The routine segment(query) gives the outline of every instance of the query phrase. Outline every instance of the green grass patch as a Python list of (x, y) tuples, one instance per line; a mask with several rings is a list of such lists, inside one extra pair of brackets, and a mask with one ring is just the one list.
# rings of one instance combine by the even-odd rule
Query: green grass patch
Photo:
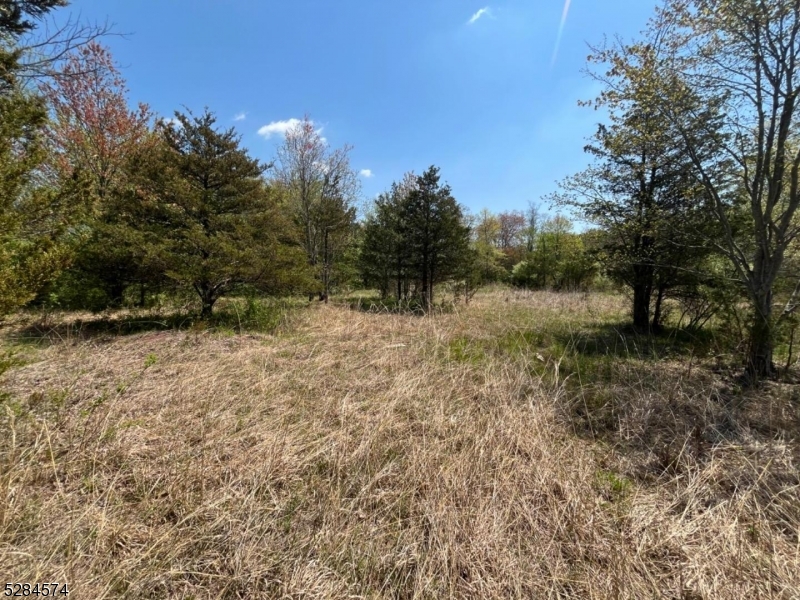
[(487, 356), (479, 341), (466, 337), (461, 336), (452, 340), (448, 344), (448, 357), (451, 361), (476, 365), (484, 361)]

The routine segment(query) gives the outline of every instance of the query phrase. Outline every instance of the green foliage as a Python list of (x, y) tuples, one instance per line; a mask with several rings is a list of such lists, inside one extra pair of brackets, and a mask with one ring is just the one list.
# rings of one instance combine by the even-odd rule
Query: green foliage
[(238, 302), (234, 302), (231, 307), (222, 312), (219, 316), (226, 316), (229, 323), (234, 324), (237, 331), (255, 331), (265, 333), (271, 333), (277, 330), (285, 320), (287, 312), (292, 308), (292, 304), (279, 300), (269, 300), (256, 298), (252, 296), (245, 297), (244, 309), (242, 311)]
[(572, 224), (565, 217), (557, 216), (543, 224), (533, 235), (531, 245), (532, 249), (527, 253), (525, 260), (514, 265), (511, 276), (512, 283), (517, 286), (534, 289), (575, 290), (584, 289), (591, 285), (597, 272), (596, 261), (584, 246), (584, 236), (572, 232)]
[(34, 29), (36, 24), (32, 19), (40, 19), (56, 7), (61, 7), (67, 5), (67, 0), (16, 0), (12, 2), (4, 2), (0, 14), (0, 36), (20, 36)]
[(286, 199), (286, 206), (297, 228), (298, 238), (316, 282), (310, 282), (307, 290), (318, 290), (326, 298), (332, 289), (346, 284), (352, 274), (352, 248), (354, 244), (356, 211), (355, 203), (360, 191), (360, 181), (357, 174), (350, 166), (349, 158), (350, 146), (332, 150), (311, 120), (307, 117), (287, 132), (283, 144), (278, 150), (278, 167), (275, 179)]
[(630, 494), (632, 489), (632, 482), (627, 478), (610, 470), (599, 470), (596, 474), (596, 484), (599, 490), (608, 501), (616, 503), (626, 500)]
[(461, 337), (450, 341), (448, 347), (448, 355), (450, 359), (456, 362), (475, 364), (480, 364), (485, 358), (485, 353), (481, 346), (466, 337)]
[(424, 307), (432, 308), (434, 304), (434, 285), (464, 274), (465, 265), (473, 264), (474, 256), (469, 251), (469, 228), (465, 225), (462, 209), (453, 197), (449, 186), (440, 184), (439, 169), (433, 166), (417, 178), (406, 177), (405, 182), (393, 184), (392, 189), (377, 199), (374, 213), (368, 217), (364, 225), (364, 238), (360, 263), (365, 281), (376, 285), (383, 296), (389, 293), (393, 283), (396, 287), (396, 298), (405, 300), (412, 293), (420, 298)]
[(34, 25), (24, 20), (24, 11), (36, 18), (51, 8), (54, 3), (38, 2), (4, 9), (0, 21), (0, 318), (32, 299), (40, 288), (67, 263), (69, 256), (67, 218), (71, 188), (68, 184), (61, 190), (52, 189), (43, 181), (42, 172), (47, 156), (43, 133), (47, 118), (44, 102), (23, 87), (16, 77), (18, 53), (13, 44), (14, 36), (30, 29)]
[[(800, 189), (797, 184), (800, 156), (796, 149), (800, 83), (800, 46), (797, 41), (800, 30), (800, 6), (795, 0), (777, 0), (770, 2), (739, 2), (727, 0), (667, 0), (652, 20), (643, 40), (629, 45), (618, 43), (595, 52), (591, 60), (608, 65), (604, 73), (596, 78), (605, 84), (597, 102), (641, 122), (658, 122), (657, 128), (629, 128), (627, 133), (647, 131), (652, 139), (666, 138), (670, 152), (656, 152), (658, 170), (674, 171), (673, 165), (689, 164), (689, 179), (700, 192), (704, 201), (700, 217), (718, 227), (705, 246), (714, 247), (728, 259), (750, 305), (746, 375), (753, 381), (776, 374), (773, 353), (781, 321), (795, 310), (800, 287), (790, 291), (782, 310), (777, 310), (776, 285), (786, 258), (796, 246), (799, 232), (796, 219), (800, 205)], [(683, 238), (694, 229), (687, 220), (671, 230)], [(639, 136), (644, 149), (648, 136)], [(648, 162), (646, 172), (653, 173)]]
[(504, 267), (503, 262), (506, 256), (501, 250), (494, 246), (479, 240), (472, 244), (473, 259), (471, 269), (478, 285), (496, 282), (501, 282), (507, 279), (508, 273)]
[(179, 125), (162, 123), (159, 127), (161, 142), (150, 155), (138, 157), (136, 188), (129, 201), (131, 215), (130, 226), (140, 229), (145, 245), (145, 265), (163, 274), (184, 289), (193, 289), (201, 299), (203, 317), (210, 318), (214, 305), (221, 296), (245, 284), (266, 292), (279, 292), (302, 287), (307, 283), (303, 257), (281, 205), (281, 196), (262, 179), (266, 166), (251, 158), (240, 146), (240, 139), (232, 128), (223, 132), (215, 129), (215, 116), (207, 111), (200, 117), (175, 113)]
[[(624, 49), (625, 59), (636, 68), (636, 76), (617, 81), (618, 75), (596, 78), (605, 85), (594, 104), (609, 109), (609, 125), (599, 125), (592, 142), (585, 149), (595, 160), (587, 169), (563, 181), (557, 201), (574, 209), (583, 219), (597, 225), (601, 233), (595, 240), (595, 255), (613, 280), (631, 289), (633, 296), (632, 316), (636, 328), (657, 330), (661, 325), (664, 300), (672, 293), (686, 294), (695, 292), (702, 279), (702, 264), (715, 250), (712, 241), (720, 232), (705, 210), (705, 192), (697, 182), (690, 154), (683, 145), (682, 134), (670, 119), (658, 110), (659, 97), (652, 92), (663, 84), (657, 73), (657, 56), (648, 48), (633, 47)], [(695, 131), (715, 121), (714, 107), (703, 107), (696, 96), (685, 108), (687, 125)], [(610, 58), (603, 50), (589, 61)], [(697, 152), (708, 153), (707, 147)]]
[(396, 282), (396, 296), (399, 300), (407, 294), (403, 283), (407, 281), (410, 262), (408, 250), (403, 243), (402, 221), (403, 205), (410, 190), (415, 184), (415, 179), (408, 174), (402, 183), (394, 182), (389, 191), (382, 194), (376, 199), (372, 211), (365, 219), (362, 229), (362, 240), (358, 262), (363, 281), (367, 286), (377, 288), (384, 299), (392, 290), (392, 283)]

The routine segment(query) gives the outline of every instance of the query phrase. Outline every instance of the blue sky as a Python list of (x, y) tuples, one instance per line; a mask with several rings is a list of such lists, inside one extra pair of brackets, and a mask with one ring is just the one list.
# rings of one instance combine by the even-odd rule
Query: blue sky
[[(189, 0), (73, 0), (67, 9), (90, 21), (111, 21), (117, 30), (131, 35), (106, 39), (128, 82), (132, 102), (144, 101), (164, 117), (185, 106), (198, 112), (208, 105), (223, 125), (236, 125), (252, 155), (269, 161), (280, 141), (280, 123), (310, 115), (333, 146), (352, 144), (352, 166), (372, 173), (362, 178), (364, 197), (371, 198), (408, 170), (419, 172), (436, 163), (458, 200), (475, 212), (486, 206), (494, 211), (521, 209), (556, 189), (557, 180), (580, 169), (588, 163), (582, 148), (602, 114), (577, 106), (577, 100), (594, 97), (598, 87), (581, 72), (588, 52), (587, 44), (617, 34), (628, 40), (642, 30), (656, 5), (654, 0), (567, 0), (477, 0)], [(555, 61), (554, 51), (565, 12), (563, 32)], [(272, 136), (258, 134), (271, 124)]]

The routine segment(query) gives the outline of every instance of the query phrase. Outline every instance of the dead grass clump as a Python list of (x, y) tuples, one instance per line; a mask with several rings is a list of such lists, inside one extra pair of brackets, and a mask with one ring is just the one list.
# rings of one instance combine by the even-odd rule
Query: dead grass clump
[[(672, 376), (659, 383), (620, 383), (611, 434), (592, 436), (578, 430), (570, 412), (577, 391), (531, 331), (573, 325), (617, 317), (614, 298), (497, 292), (435, 318), (358, 312), (343, 307), (314, 305), (298, 321), (294, 333), (278, 336), (169, 331), (43, 347), (29, 365), (12, 368), (4, 384), (11, 397), (2, 404), (0, 447), (0, 570), (12, 581), (68, 581), (76, 598), (528, 598), (532, 597), (617, 598), (792, 598), (800, 594), (797, 542), (799, 514), (795, 441), (768, 439), (741, 424), (741, 411), (702, 404), (700, 391)], [(703, 456), (685, 452), (678, 468), (641, 476), (654, 457), (646, 448), (670, 411), (703, 420)], [(514, 346), (501, 341), (515, 336), (528, 341)]]

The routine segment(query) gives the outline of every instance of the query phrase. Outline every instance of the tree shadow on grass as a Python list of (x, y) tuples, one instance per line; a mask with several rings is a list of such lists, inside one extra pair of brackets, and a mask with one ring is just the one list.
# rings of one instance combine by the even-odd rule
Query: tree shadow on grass
[[(641, 334), (623, 323), (588, 328), (581, 332), (553, 334), (563, 349), (560, 362), (562, 399), (559, 403), (559, 412), (572, 431), (581, 438), (600, 442), (626, 458), (631, 468), (627, 475), (643, 481), (655, 481), (665, 476), (675, 477), (704, 468), (731, 448), (748, 456), (762, 447), (781, 451), (781, 444), (800, 438), (800, 392), (795, 386), (771, 382), (757, 389), (743, 384), (739, 377), (740, 370), (729, 352), (723, 360), (713, 331), (692, 331), (669, 329), (657, 335)], [(730, 456), (731, 473), (720, 479), (722, 488), (738, 477), (753, 475)], [(788, 462), (777, 462), (770, 485), (783, 489), (782, 479), (789, 473)], [(790, 479), (793, 485), (800, 481), (796, 472)], [(794, 441), (789, 454), (799, 452)]]
[(690, 357), (701, 358), (709, 356), (716, 350), (714, 331), (704, 330), (692, 330), (673, 328), (665, 328), (656, 333), (641, 332), (628, 323), (608, 323), (594, 326), (577, 331), (564, 331), (554, 332), (553, 336), (560, 345), (573, 353), (586, 357), (607, 357), (626, 358), (650, 361), (671, 358)]
[(109, 341), (114, 338), (150, 332), (169, 331), (214, 331), (238, 333), (250, 332), (257, 333), (273, 333), (288, 323), (289, 312), (297, 309), (297, 305), (289, 302), (247, 299), (241, 302), (230, 301), (220, 308), (208, 319), (203, 319), (198, 312), (183, 310), (168, 312), (126, 313), (97, 315), (86, 318), (70, 318), (69, 314), (62, 318), (44, 315), (10, 331), (6, 335), (9, 340), (22, 344), (47, 345), (91, 340), (100, 341)]
[(199, 316), (188, 313), (174, 313), (163, 315), (150, 314), (140, 315), (104, 315), (95, 317), (58, 320), (45, 316), (13, 330), (7, 337), (17, 343), (40, 345), (49, 345), (59, 343), (68, 343), (91, 340), (100, 340), (154, 331), (173, 331), (190, 329), (200, 322)]
[(357, 297), (347, 297), (334, 300), (334, 304), (346, 307), (354, 311), (372, 314), (389, 314), (415, 316), (424, 316), (432, 314), (444, 314), (453, 312), (454, 308), (452, 303), (445, 302), (436, 304), (432, 309), (426, 309), (419, 299), (399, 300), (392, 297), (382, 299), (378, 296), (361, 296)]

